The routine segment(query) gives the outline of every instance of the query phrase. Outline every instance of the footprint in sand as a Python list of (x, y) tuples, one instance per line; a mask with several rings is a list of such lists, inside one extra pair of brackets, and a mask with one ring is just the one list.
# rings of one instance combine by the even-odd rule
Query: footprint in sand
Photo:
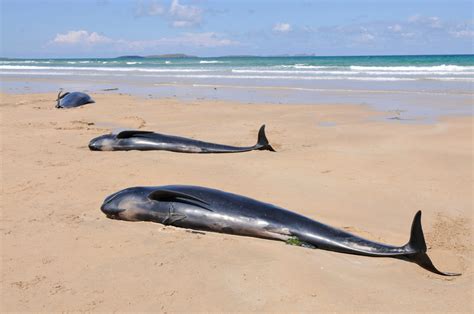
[[(431, 229), (425, 235), (429, 250), (431, 250), (431, 255), (450, 264), (454, 268), (460, 268), (459, 272), (465, 272), (472, 267), (472, 251), (473, 247), (472, 242), (472, 232), (470, 227), (472, 222), (469, 217), (457, 217), (449, 216), (444, 214), (438, 213)], [(445, 280), (454, 280), (450, 277)], [(449, 256), (451, 258), (445, 258)]]
[(97, 121), (94, 126), (104, 129), (112, 130), (113, 134), (117, 131), (125, 130), (130, 129), (139, 129), (143, 128), (146, 124), (146, 122), (143, 118), (136, 116), (127, 116), (118, 119), (112, 122), (106, 121)]
[(103, 130), (106, 128), (97, 127), (95, 123), (90, 121), (80, 120), (74, 120), (58, 126), (54, 128), (57, 130)]
[(20, 281), (12, 282), (11, 285), (16, 287), (22, 290), (25, 290), (35, 286), (41, 282), (45, 279), (46, 279), (46, 276), (36, 276), (33, 279), (25, 281)]
[(125, 125), (126, 125), (131, 128), (137, 129), (141, 129), (142, 128), (146, 125), (146, 121), (142, 118), (137, 116), (129, 116), (119, 119), (119, 123), (120, 122)]
[(459, 253), (464, 253), (468, 251), (472, 251), (472, 240), (470, 227), (471, 223), (470, 219), (465, 217), (450, 217), (444, 214), (438, 213), (435, 222), (431, 231), (426, 234), (428, 244), (435, 248), (439, 248), (453, 250)]

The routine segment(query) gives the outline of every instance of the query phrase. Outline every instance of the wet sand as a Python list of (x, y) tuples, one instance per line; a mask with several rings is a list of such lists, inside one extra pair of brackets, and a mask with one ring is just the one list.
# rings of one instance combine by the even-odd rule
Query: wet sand
[[(55, 93), (21, 95), (1, 94), (2, 141), (1, 292), (1, 311), (269, 311), (273, 312), (332, 311), (473, 311), (472, 224), (473, 202), (473, 116), (445, 117), (432, 124), (405, 123), (391, 119), (393, 113), (376, 112), (367, 107), (352, 105), (252, 105), (215, 101), (147, 100), (124, 95), (93, 95), (97, 103), (72, 110), (54, 109)], [(422, 221), (430, 255), (440, 270), (464, 273), (461, 277), (442, 277), (431, 273), (412, 263), (386, 258), (371, 258), (289, 246), (281, 242), (212, 233), (203, 234), (147, 222), (126, 222), (107, 219), (99, 210), (104, 197), (118, 190), (133, 185), (189, 184), (206, 186), (240, 194), (287, 208), (328, 224), (377, 241), (397, 245), (407, 243), (412, 218), (417, 210), (423, 210)], [(232, 145), (251, 145), (256, 142), (258, 128), (265, 122), (270, 143), (279, 152), (258, 151), (239, 154), (199, 155), (164, 152), (90, 152), (86, 146), (91, 138), (118, 128), (151, 130)]]

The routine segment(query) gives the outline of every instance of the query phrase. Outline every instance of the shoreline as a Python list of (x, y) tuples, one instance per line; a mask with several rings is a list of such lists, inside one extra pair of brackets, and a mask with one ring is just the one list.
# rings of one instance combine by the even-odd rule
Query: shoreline
[[(96, 103), (74, 109), (60, 110), (54, 108), (56, 93), (26, 94), (1, 93), (0, 97), (2, 118), (2, 147), (3, 205), (1, 238), (2, 248), (2, 306), (5, 311), (57, 311), (183, 311), (187, 309), (225, 311), (453, 311), (471, 312), (474, 305), (468, 301), (473, 292), (472, 190), (473, 116), (441, 117), (434, 123), (400, 123), (376, 118), (385, 114), (364, 105), (250, 104), (213, 100), (151, 99), (114, 94), (93, 94)], [(372, 258), (293, 247), (280, 242), (214, 233), (194, 234), (182, 229), (144, 222), (126, 222), (107, 219), (100, 211), (100, 204), (107, 195), (127, 186), (186, 184), (207, 186), (247, 196), (286, 208), (335, 227), (384, 243), (403, 244), (408, 240), (411, 220), (418, 209), (423, 211), (422, 223), (433, 262), (444, 271), (463, 272), (459, 278), (446, 278), (431, 274), (414, 264), (387, 258)], [(216, 155), (182, 154), (167, 152), (90, 152), (86, 146), (90, 139), (119, 127), (149, 130), (238, 146), (254, 143), (260, 124), (266, 124), (267, 137), (277, 153), (261, 151), (237, 154)], [(346, 294), (345, 302), (340, 302), (341, 290)]]
[(215, 101), (243, 103), (247, 104), (304, 105), (336, 105), (343, 104), (368, 106), (377, 111), (390, 113), (395, 112), (406, 123), (433, 123), (442, 116), (470, 116), (474, 115), (472, 97), (472, 93), (447, 92), (443, 91), (436, 92), (424, 90), (418, 83), (407, 89), (381, 89), (375, 88), (367, 89), (368, 85), (358, 85), (354, 83), (343, 88), (339, 87), (337, 82), (327, 83), (316, 88), (302, 86), (254, 85), (235, 85), (224, 82), (218, 84), (214, 82), (207, 83), (203, 82), (157, 82), (111, 78), (71, 78), (63, 79), (47, 77), (7, 77), (3, 76), (1, 93), (26, 94), (75, 90), (82, 91), (92, 94), (107, 94), (136, 96), (145, 99), (174, 99), (185, 102), (198, 101)]

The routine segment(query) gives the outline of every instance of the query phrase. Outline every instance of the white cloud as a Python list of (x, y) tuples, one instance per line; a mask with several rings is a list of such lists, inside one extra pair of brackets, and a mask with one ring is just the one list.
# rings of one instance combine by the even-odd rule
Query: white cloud
[(358, 43), (370, 43), (374, 41), (375, 40), (375, 36), (369, 33), (364, 33), (359, 35), (354, 38), (354, 41)]
[(91, 45), (98, 44), (111, 43), (113, 40), (107, 37), (94, 32), (89, 33), (88, 31), (82, 30), (75, 31), (70, 31), (64, 34), (57, 34), (52, 42), (58, 44), (72, 45), (79, 44), (84, 44)]
[(203, 10), (197, 6), (182, 4), (177, 0), (171, 0), (169, 8), (167, 8), (161, 5), (155, 0), (141, 0), (137, 2), (135, 13), (136, 17), (149, 16), (162, 16), (170, 21), (170, 27), (181, 28), (199, 26), (202, 20)]
[(468, 20), (463, 23), (458, 24), (452, 27), (449, 33), (452, 37), (459, 38), (470, 38), (474, 37), (474, 20)]
[(440, 29), (444, 26), (443, 25), (440, 18), (436, 16), (426, 17), (419, 14), (417, 14), (408, 18), (408, 22), (412, 24), (417, 24), (421, 26), (424, 26), (435, 29)]
[(189, 5), (184, 5), (180, 4), (178, 0), (172, 0), (169, 12), (170, 17), (173, 19), (172, 26), (175, 27), (188, 27), (192, 26), (199, 25), (202, 19), (202, 15), (203, 11), (201, 8), (195, 6)]
[(163, 15), (166, 11), (164, 7), (162, 6), (157, 2), (153, 0), (149, 2), (139, 1), (137, 4), (136, 10), (135, 14), (138, 16), (150, 16)]
[(399, 34), (404, 38), (410, 39), (416, 37), (417, 34), (413, 32), (406, 32)]
[(174, 27), (179, 28), (189, 27), (193, 26), (193, 24), (192, 22), (179, 20), (180, 21), (174, 21), (170, 24)]
[(421, 18), (421, 15), (419, 14), (415, 14), (417, 15), (410, 16), (408, 19), (409, 22), (412, 23), (418, 22)]
[(286, 33), (291, 31), (292, 29), (291, 25), (287, 23), (278, 23), (273, 26), (273, 31), (282, 33)]
[(435, 17), (429, 17), (428, 20), (428, 25), (432, 28), (441, 28), (442, 26), (442, 25), (441, 21), (439, 17), (433, 16)]
[(122, 50), (142, 51), (149, 48), (157, 49), (161, 48), (174, 49), (179, 46), (212, 48), (213, 47), (233, 46), (240, 45), (240, 43), (227, 38), (223, 35), (218, 33), (212, 32), (194, 33), (188, 32), (175, 37), (165, 37), (157, 39), (145, 40), (138, 41), (119, 39), (113, 39), (100, 35), (95, 32), (90, 32), (83, 30), (76, 31), (70, 31), (65, 34), (57, 34), (53, 40), (49, 43), (65, 46), (68, 46), (80, 44), (86, 44), (89, 46), (106, 43), (117, 49)]
[(122, 41), (122, 45), (123, 44), (131, 48), (141, 50), (147, 48), (156, 48), (166, 46), (180, 46), (203, 47), (209, 48), (226, 46), (239, 45), (239, 43), (226, 38), (219, 34), (212, 32), (206, 32), (204, 33), (185, 33), (179, 36), (175, 37), (166, 37), (154, 40), (136, 41)]
[(204, 47), (210, 47), (227, 46), (238, 45), (239, 43), (223, 37), (216, 33), (212, 32), (208, 32), (204, 33), (186, 33), (180, 38), (176, 38), (183, 43), (187, 43), (192, 45)]
[(474, 38), (474, 30), (470, 30), (466, 29), (464, 30), (456, 30), (448, 32), (454, 37), (459, 38)]
[(388, 26), (388, 29), (391, 31), (396, 33), (401, 31), (402, 30), (402, 26), (399, 24), (394, 24), (396, 25), (392, 25)]

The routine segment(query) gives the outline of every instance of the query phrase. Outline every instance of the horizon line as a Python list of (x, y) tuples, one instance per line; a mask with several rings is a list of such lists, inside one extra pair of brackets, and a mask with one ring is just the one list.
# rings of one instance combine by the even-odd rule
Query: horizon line
[[(156, 58), (182, 59), (187, 58), (226, 58), (239, 57), (243, 58), (247, 57), (262, 58), (274, 58), (297, 57), (305, 57), (309, 58), (314, 57), (319, 58), (342, 57), (392, 57), (434, 56), (474, 56), (474, 53), (469, 53), (431, 54), (387, 54), (363, 55), (365, 54), (357, 55), (326, 55), (304, 54), (290, 54), (268, 55), (248, 55), (244, 54), (234, 55), (210, 56), (201, 56), (189, 55), (182, 53), (164, 53), (166, 54), (148, 55), (121, 55), (113, 57), (32, 57), (28, 58), (22, 57), (0, 57), (0, 59), (7, 59), (11, 60), (20, 59), (34, 59), (38, 60), (53, 59), (114, 59), (127, 57), (148, 58), (153, 59), (153, 55)], [(166, 57), (166, 55), (184, 55), (180, 57)]]

